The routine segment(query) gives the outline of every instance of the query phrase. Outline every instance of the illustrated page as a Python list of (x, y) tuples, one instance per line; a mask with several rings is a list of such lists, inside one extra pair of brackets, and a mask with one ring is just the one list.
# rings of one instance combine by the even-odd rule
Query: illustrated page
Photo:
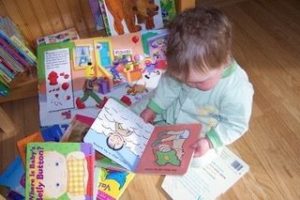
[(144, 153), (138, 168), (137, 172), (149, 173), (170, 174), (184, 174), (188, 167), (192, 157), (194, 150), (192, 146), (198, 139), (201, 127), (200, 124), (179, 124), (177, 125), (173, 125), (157, 126), (152, 134)]

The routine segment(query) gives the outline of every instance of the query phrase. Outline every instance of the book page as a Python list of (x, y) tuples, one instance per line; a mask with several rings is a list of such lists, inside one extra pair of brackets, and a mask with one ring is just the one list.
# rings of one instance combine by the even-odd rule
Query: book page
[(249, 166), (232, 152), (228, 148), (224, 148), (220, 155), (208, 165), (204, 167), (194, 168), (190, 168), (187, 173), (183, 176), (166, 176), (162, 185), (162, 187), (169, 195), (172, 199), (177, 200), (183, 199), (198, 200), (208, 200), (217, 198), (218, 196), (226, 191), (235, 183), (249, 170)]
[(141, 160), (138, 167), (137, 172), (144, 173), (154, 173), (166, 175), (167, 174), (184, 174), (189, 166), (194, 150), (192, 146), (198, 139), (201, 128), (201, 124), (178, 124), (174, 125), (166, 125), (156, 126), (150, 138)]
[(71, 77), (70, 51), (67, 47), (62, 49), (52, 50), (45, 52), (45, 59), (44, 63), (45, 67), (46, 87), (47, 105), (47, 110), (48, 112), (52, 111), (56, 111), (75, 107), (74, 106), (73, 101), (73, 91)]
[(144, 151), (146, 145), (155, 126), (145, 123), (142, 118), (137, 115), (126, 107), (119, 103), (114, 99), (110, 98), (107, 102), (102, 110), (97, 117), (84, 139), (85, 142), (93, 144), (94, 148), (101, 153), (119, 164), (128, 170), (135, 171), (136, 168)]

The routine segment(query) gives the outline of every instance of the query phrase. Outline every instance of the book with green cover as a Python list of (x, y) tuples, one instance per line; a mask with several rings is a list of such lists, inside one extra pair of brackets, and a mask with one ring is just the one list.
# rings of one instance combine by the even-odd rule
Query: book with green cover
[(29, 143), (27, 146), (26, 165), (25, 172), (26, 170), (25, 199), (45, 199), (43, 200), (52, 199), (92, 199), (93, 195), (94, 164), (94, 150), (90, 144), (82, 143), (56, 143), (48, 142), (46, 143)]

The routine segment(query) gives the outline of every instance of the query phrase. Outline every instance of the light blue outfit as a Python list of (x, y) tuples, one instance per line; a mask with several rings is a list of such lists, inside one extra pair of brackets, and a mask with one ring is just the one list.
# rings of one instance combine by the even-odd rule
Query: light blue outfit
[(254, 91), (246, 73), (234, 60), (229, 66), (225, 68), (222, 77), (217, 85), (212, 89), (208, 91), (203, 91), (193, 88), (164, 74), (159, 83), (157, 88), (154, 92), (151, 97), (136, 105), (132, 109), (138, 114), (148, 106), (151, 109), (157, 114), (155, 121), (170, 124), (191, 123), (200, 122), (202, 126), (201, 135), (207, 137), (215, 148), (230, 144), (242, 136), (247, 131), (252, 110), (252, 104)]

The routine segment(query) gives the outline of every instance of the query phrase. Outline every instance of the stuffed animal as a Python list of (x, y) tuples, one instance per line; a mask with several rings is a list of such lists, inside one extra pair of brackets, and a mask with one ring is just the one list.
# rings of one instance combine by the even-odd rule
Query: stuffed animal
[(151, 29), (155, 27), (154, 21), (153, 20), (153, 16), (156, 15), (159, 7), (158, 6), (154, 4), (154, 1), (144, 0), (105, 0), (105, 3), (107, 8), (113, 17), (114, 21), (114, 28), (116, 32), (120, 35), (125, 33), (124, 28), (121, 21), (125, 20), (125, 23), (129, 32), (133, 33), (141, 30), (140, 26), (136, 24), (136, 20), (137, 18), (139, 22), (145, 22), (146, 29)]

